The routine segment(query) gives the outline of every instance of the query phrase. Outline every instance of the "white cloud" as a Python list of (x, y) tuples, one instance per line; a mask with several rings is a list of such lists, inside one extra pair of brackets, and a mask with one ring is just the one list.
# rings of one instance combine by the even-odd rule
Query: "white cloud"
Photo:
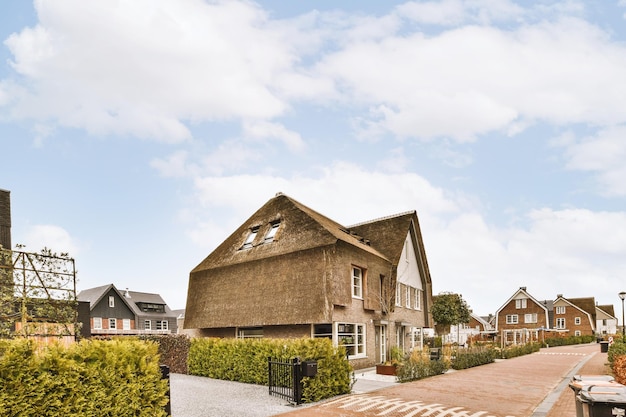
[(63, 253), (67, 253), (72, 257), (76, 257), (80, 252), (80, 246), (70, 234), (70, 233), (61, 227), (53, 225), (32, 225), (25, 233), (23, 242), (16, 243), (25, 245), (24, 250), (28, 252), (40, 252), (42, 249), (47, 248), (58, 254)]
[(254, 139), (275, 139), (284, 143), (287, 147), (293, 151), (302, 151), (306, 145), (299, 134), (286, 128), (281, 124), (262, 121), (257, 121), (255, 122), (248, 122), (244, 123), (243, 132), (245, 136)]

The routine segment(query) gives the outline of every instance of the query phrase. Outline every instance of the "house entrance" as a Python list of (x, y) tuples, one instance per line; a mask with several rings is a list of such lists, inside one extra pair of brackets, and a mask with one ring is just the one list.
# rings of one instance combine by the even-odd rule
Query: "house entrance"
[(379, 362), (382, 363), (386, 362), (387, 358), (387, 325), (375, 325), (375, 336)]

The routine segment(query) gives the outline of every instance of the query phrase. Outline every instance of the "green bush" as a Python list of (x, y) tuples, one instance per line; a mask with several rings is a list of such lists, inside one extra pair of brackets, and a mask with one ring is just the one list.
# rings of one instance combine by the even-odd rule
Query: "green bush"
[(534, 342), (521, 345), (515, 345), (507, 347), (501, 351), (501, 355), (500, 355), (502, 359), (508, 359), (516, 357), (521, 356), (539, 351), (541, 347), (541, 344), (537, 342)]
[(444, 373), (449, 368), (446, 359), (432, 360), (427, 356), (418, 351), (416, 351), (404, 358), (402, 362), (396, 369), (396, 377), (399, 382), (407, 382), (426, 378)]
[(558, 337), (548, 338), (543, 341), (543, 347), (552, 347), (570, 345), (589, 343), (596, 341), (596, 337), (592, 335), (585, 335), (583, 336), (578, 336)]
[(615, 359), (620, 356), (626, 355), (626, 343), (619, 341), (614, 341), (614, 343), (610, 345), (608, 350), (607, 357), (612, 368), (615, 362)]
[(496, 350), (488, 345), (484, 347), (480, 347), (465, 349), (461, 349), (457, 351), (454, 358), (451, 362), (451, 368), (456, 370), (465, 369), (494, 362), (494, 361), (498, 354)]
[(350, 377), (351, 368), (344, 348), (334, 348), (330, 339), (232, 339), (199, 338), (191, 340), (188, 363), (189, 373), (193, 375), (263, 385), (268, 385), (268, 358), (288, 359), (299, 357), (302, 361), (315, 360), (319, 366), (317, 376), (310, 378), (305, 377), (303, 381), (303, 402), (313, 402), (351, 392)]
[(0, 341), (0, 403), (2, 407), (2, 415), (15, 416), (46, 416), (50, 417), (85, 416), (131, 416), (140, 417), (165, 416), (164, 406), (167, 402), (167, 381), (161, 380), (156, 344), (134, 340), (94, 341), (85, 340), (65, 348), (57, 344), (38, 351), (33, 342), (24, 340)]

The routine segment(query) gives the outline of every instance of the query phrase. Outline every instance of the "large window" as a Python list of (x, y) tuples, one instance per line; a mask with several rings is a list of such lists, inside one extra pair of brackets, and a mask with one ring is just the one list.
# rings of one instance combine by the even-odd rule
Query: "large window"
[(527, 323), (537, 323), (537, 313), (533, 313), (531, 314), (525, 314), (524, 318), (524, 322)]
[(527, 308), (527, 299), (525, 298), (521, 298), (523, 299), (516, 299), (515, 301), (516, 309), (523, 309)]
[(130, 319), (123, 319), (122, 323), (123, 325), (123, 329), (126, 330), (130, 330), (131, 328), (131, 323)]
[(417, 310), (421, 310), (421, 295), (422, 291), (419, 289), (415, 289), (415, 295), (414, 308)]
[(512, 315), (507, 315), (506, 318), (506, 323), (509, 324), (518, 324), (518, 315), (516, 314)]
[(102, 318), (100, 317), (94, 317), (93, 319), (93, 323), (94, 329), (102, 329)]
[(361, 324), (337, 323), (337, 329), (338, 343), (344, 346), (347, 352), (350, 357), (365, 356), (365, 326)]
[(169, 324), (167, 320), (157, 320), (156, 323), (156, 329), (159, 330), (168, 330), (169, 326)]
[(355, 298), (363, 298), (363, 270), (356, 267), (352, 267), (352, 296)]
[(557, 318), (556, 321), (556, 328), (559, 329), (566, 329), (565, 318)]

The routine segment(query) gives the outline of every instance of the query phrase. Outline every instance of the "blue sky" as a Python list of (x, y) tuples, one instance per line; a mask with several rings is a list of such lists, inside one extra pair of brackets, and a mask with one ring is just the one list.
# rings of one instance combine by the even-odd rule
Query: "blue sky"
[(279, 191), (346, 225), (412, 210), (418, 211), (435, 292), (458, 291), (478, 314), (493, 313), (522, 285), (537, 299), (591, 296), (621, 312), (617, 293), (626, 289), (626, 2), (451, 0), (436, 2), (321, 2), (166, 0), (109, 1), (7, 0), (0, 18), (0, 188), (11, 191), (13, 241), (35, 252), (45, 246), (75, 256), (80, 289), (113, 283), (119, 288), (160, 293), (172, 308), (184, 308), (189, 272), (251, 214)]

